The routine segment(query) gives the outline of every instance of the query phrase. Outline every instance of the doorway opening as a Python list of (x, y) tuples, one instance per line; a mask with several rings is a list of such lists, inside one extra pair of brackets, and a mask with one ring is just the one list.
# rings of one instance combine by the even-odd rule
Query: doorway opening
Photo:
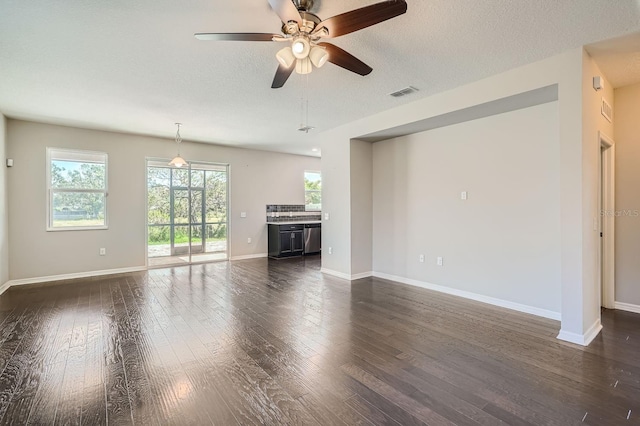
[(163, 160), (147, 160), (147, 263), (149, 267), (170, 266), (228, 260), (228, 165), (222, 164), (191, 162), (186, 167), (178, 168), (170, 166)]
[(600, 154), (599, 193), (600, 241), (599, 254), (600, 306), (609, 309), (615, 309), (615, 220), (617, 213), (615, 209), (615, 148), (613, 140), (599, 132)]

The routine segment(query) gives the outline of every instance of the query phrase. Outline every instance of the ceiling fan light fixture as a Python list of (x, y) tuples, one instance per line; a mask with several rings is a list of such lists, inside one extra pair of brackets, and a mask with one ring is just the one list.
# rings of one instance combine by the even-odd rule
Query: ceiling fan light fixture
[(294, 55), (291, 47), (286, 47), (282, 49), (275, 55), (278, 60), (280, 64), (286, 68), (290, 68), (293, 64), (296, 59)]
[(303, 75), (311, 73), (313, 68), (311, 60), (308, 57), (303, 59), (298, 59), (296, 63), (296, 73)]
[(314, 46), (311, 50), (309, 54), (309, 58), (315, 67), (320, 68), (326, 63), (329, 58), (329, 54), (327, 52), (324, 48), (318, 46)]
[(308, 57), (311, 48), (309, 40), (305, 37), (301, 36), (301, 37), (296, 38), (293, 42), (291, 47), (293, 55), (298, 59), (304, 59)]

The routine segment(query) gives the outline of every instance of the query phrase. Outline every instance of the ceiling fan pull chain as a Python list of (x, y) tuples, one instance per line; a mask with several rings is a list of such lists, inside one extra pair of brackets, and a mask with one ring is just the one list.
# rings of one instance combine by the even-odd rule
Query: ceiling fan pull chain
[[(300, 106), (300, 128), (304, 128), (305, 123), (304, 122), (304, 95), (305, 97), (304, 90), (304, 85), (305, 84), (301, 85)], [(301, 80), (305, 77), (301, 74), (298, 75), (300, 75)]]
[(305, 86), (306, 106), (306, 107), (305, 127), (308, 127), (309, 123), (309, 75), (308, 73), (305, 77)]

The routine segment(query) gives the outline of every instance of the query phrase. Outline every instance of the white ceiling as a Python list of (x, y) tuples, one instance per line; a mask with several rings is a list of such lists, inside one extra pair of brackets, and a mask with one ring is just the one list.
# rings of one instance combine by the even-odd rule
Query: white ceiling
[(603, 41), (586, 46), (586, 49), (596, 61), (603, 73), (614, 88), (640, 83), (640, 33), (634, 33), (629, 35)]
[[(278, 32), (281, 24), (265, 0), (109, 0), (0, 0), (0, 111), (10, 117), (84, 127), (173, 138), (176, 120), (184, 123), (182, 134), (186, 140), (216, 143), (311, 155), (313, 136), (299, 132), (303, 79), (294, 73), (283, 89), (270, 89), (277, 63), (274, 55), (282, 45), (268, 42), (205, 42), (194, 39), (194, 32)], [(309, 124), (315, 126), (314, 134), (378, 112), (556, 54), (565, 50), (640, 31), (640, 0), (408, 0), (408, 14), (332, 41), (373, 67), (374, 72), (365, 78), (329, 64), (309, 75)], [(322, 19), (372, 3), (377, 0), (316, 0), (316, 12)], [(387, 94), (410, 85), (421, 91), (405, 98), (394, 99)]]

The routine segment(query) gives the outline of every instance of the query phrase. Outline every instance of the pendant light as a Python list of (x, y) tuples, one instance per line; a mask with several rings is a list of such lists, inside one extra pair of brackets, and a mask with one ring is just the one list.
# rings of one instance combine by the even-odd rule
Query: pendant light
[(175, 140), (178, 146), (178, 153), (176, 157), (168, 164), (171, 166), (176, 166), (174, 167), (180, 168), (183, 166), (187, 165), (187, 163), (180, 155), (180, 144), (182, 140), (180, 133), (180, 129), (181, 123), (175, 123), (177, 126), (177, 131), (176, 135)]

